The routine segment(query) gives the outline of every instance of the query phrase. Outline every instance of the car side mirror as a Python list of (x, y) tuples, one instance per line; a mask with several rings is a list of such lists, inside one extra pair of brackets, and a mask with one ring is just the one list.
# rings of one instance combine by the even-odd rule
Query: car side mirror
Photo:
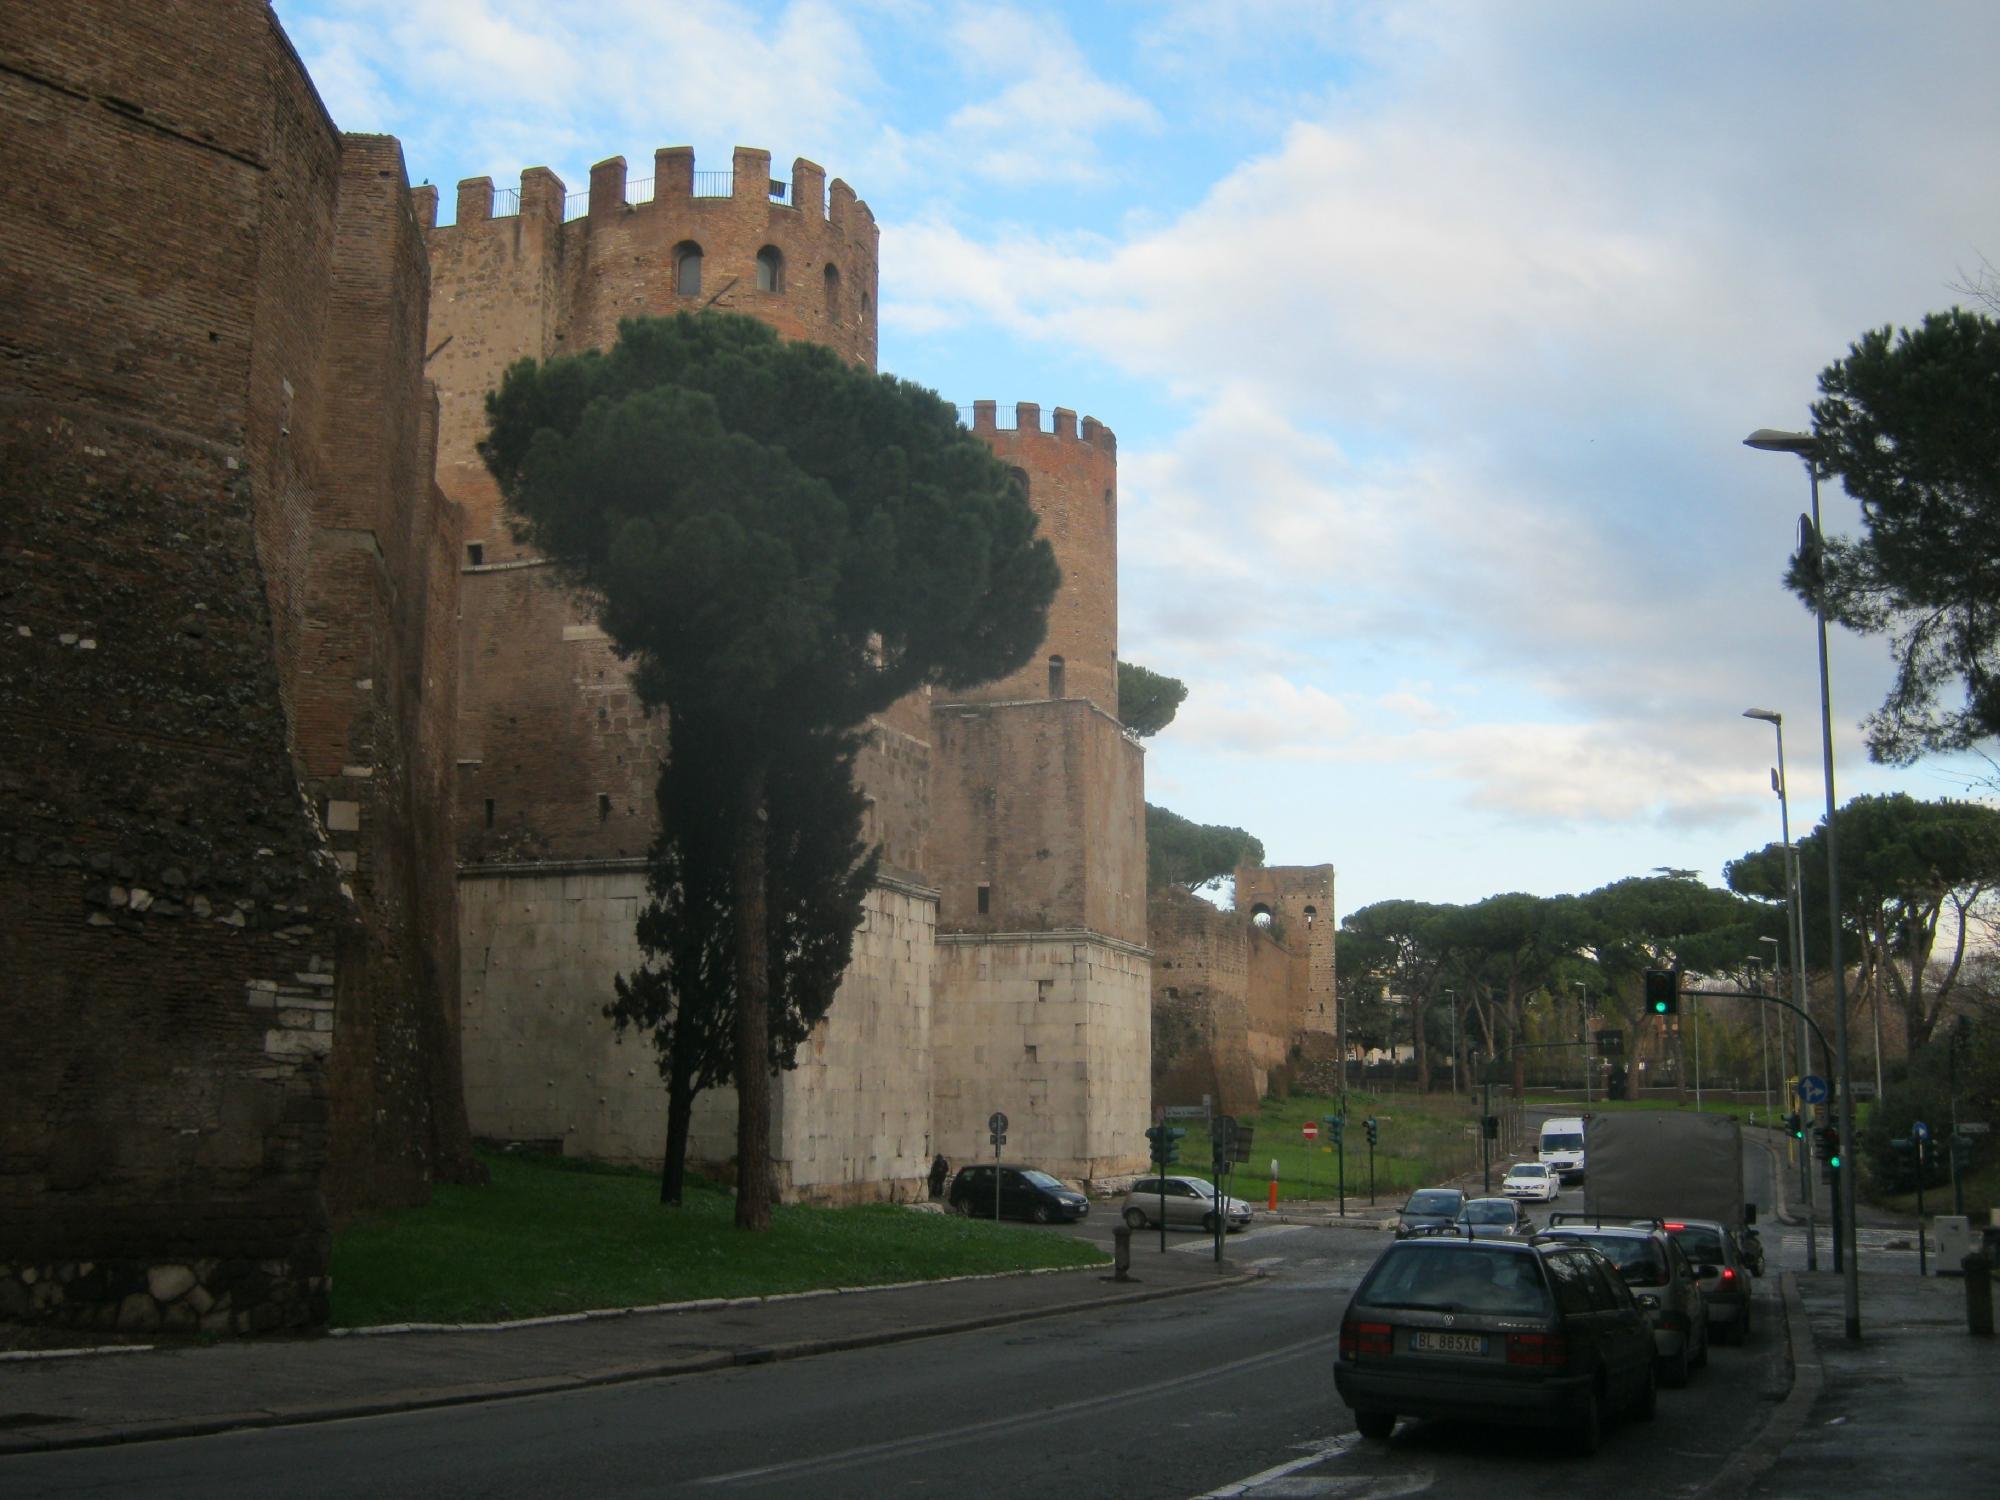
[(1650, 1311), (1658, 1311), (1661, 1305), (1659, 1298), (1655, 1295), (1650, 1293), (1636, 1295), (1635, 1300), (1641, 1308)]

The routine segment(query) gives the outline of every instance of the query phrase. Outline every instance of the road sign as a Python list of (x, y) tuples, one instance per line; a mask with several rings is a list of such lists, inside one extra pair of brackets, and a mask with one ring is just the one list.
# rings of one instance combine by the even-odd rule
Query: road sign
[(1209, 1114), (1209, 1107), (1205, 1105), (1165, 1106), (1160, 1113), (1164, 1119), (1206, 1119)]
[(1911, 1137), (1920, 1142), (1930, 1139), (1930, 1131), (1926, 1122), (1916, 1120), (1911, 1127)]
[(1990, 1134), (1991, 1127), (1989, 1122), (1983, 1122), (1965, 1121), (1958, 1124), (1956, 1128), (1957, 1133), (1965, 1136)]
[(1796, 1092), (1801, 1101), (1808, 1104), (1818, 1104), (1826, 1101), (1829, 1093), (1826, 1081), (1817, 1075), (1807, 1075), (1799, 1079), (1796, 1088)]
[(1623, 1054), (1623, 1031), (1618, 1029), (1602, 1029), (1595, 1034), (1600, 1051), (1607, 1055)]
[(995, 1134), (1003, 1134), (1007, 1131), (1009, 1124), (1008, 1116), (1003, 1112), (995, 1111), (989, 1118), (988, 1125), (989, 1131)]
[(1312, 1121), (1305, 1121), (1302, 1127), (1303, 1138), (1308, 1142), (1316, 1140), (1318, 1133), (1318, 1125)]

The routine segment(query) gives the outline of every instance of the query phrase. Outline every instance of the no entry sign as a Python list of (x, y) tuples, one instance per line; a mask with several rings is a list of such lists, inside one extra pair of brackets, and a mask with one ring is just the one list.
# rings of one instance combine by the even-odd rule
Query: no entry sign
[(1309, 1142), (1315, 1140), (1318, 1135), (1318, 1125), (1312, 1121), (1306, 1121), (1302, 1126), (1303, 1138)]

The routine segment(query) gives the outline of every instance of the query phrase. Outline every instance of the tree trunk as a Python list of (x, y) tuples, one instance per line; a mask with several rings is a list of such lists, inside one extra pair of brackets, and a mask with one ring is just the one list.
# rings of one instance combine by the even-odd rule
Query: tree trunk
[(736, 919), (735, 942), (736, 999), (735, 1070), (738, 1098), (736, 1227), (761, 1232), (770, 1228), (771, 1208), (769, 1017), (769, 945), (766, 880), (769, 819), (765, 805), (767, 758), (756, 758), (744, 773), (732, 873), (732, 893)]
[(669, 1081), (667, 1131), (661, 1183), (660, 1203), (678, 1208), (683, 1202), (686, 1155), (690, 1132), (692, 1106), (696, 1093), (691, 1072), (674, 1067)]

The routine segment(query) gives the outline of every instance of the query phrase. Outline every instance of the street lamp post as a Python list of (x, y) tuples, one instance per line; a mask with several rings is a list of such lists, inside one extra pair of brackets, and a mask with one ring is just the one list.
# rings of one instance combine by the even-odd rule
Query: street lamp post
[(1455, 989), (1446, 988), (1441, 991), (1451, 1001), (1452, 1039), (1451, 1072), (1453, 1094), (1459, 1093), (1459, 1070), (1460, 1062), (1458, 1028), (1458, 1012)]
[[(1804, 461), (1809, 477), (1811, 504), (1807, 542), (1812, 550), (1814, 607), (1818, 652), (1828, 875), (1829, 963), (1834, 993), (1837, 1081), (1838, 1138), (1844, 1170), (1852, 1172), (1855, 1159), (1855, 1124), (1848, 1035), (1846, 990), (1841, 945), (1835, 777), (1827, 647), (1823, 555), (1824, 542), (1819, 504), (1818, 439), (1811, 434), (1762, 428), (1749, 435), (1744, 444), (1758, 450), (1794, 454)], [(1855, 1254), (1855, 1192), (1850, 1189), (1837, 1194), (1841, 1237), (1848, 1250), (1844, 1268), (1844, 1331), (1848, 1340), (1860, 1339), (1858, 1258)]]
[(1585, 981), (1571, 981), (1573, 987), (1579, 989), (1579, 1033), (1582, 1046), (1582, 1067), (1586, 1105), (1592, 1101), (1591, 1062), (1589, 1042), (1587, 985)]

